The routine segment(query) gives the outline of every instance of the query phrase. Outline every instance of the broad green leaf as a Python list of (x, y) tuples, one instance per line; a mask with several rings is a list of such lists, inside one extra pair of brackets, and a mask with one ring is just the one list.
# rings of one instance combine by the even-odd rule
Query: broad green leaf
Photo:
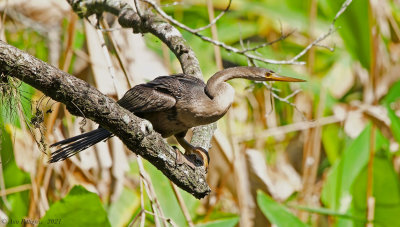
[(257, 201), (258, 205), (263, 213), (268, 219), (270, 222), (280, 227), (298, 227), (309, 226), (302, 222), (294, 215), (283, 206), (275, 201), (262, 191), (258, 190), (257, 193)]
[[(9, 132), (5, 129), (4, 124), (3, 116), (0, 116), (0, 147), (1, 163), (3, 170), (3, 175), (6, 188), (10, 188), (15, 187), (26, 184), (30, 184), (31, 182), (29, 174), (19, 169), (15, 161), (14, 157), (12, 141)], [(21, 191), (23, 192), (14, 193), (7, 196), (7, 200), (10, 206), (10, 210), (4, 210), (11, 220), (21, 220), (21, 217), (27, 216), (30, 201), (29, 198), (29, 191)], [(4, 208), (5, 206), (2, 199), (0, 199), (0, 207)]]
[[(274, 25), (278, 30), (281, 22), (286, 30), (289, 26), (298, 30), (304, 30), (308, 31), (309, 27), (309, 17), (306, 10), (309, 6), (309, 1), (301, 1), (285, 0), (284, 3), (280, 0), (276, 1), (269, 1), (265, 2), (257, 1), (243, 1), (243, 7), (242, 14), (248, 14), (253, 15), (257, 15), (265, 18), (266, 22)], [(317, 27), (328, 27), (328, 23), (318, 18), (316, 22)]]
[(363, 131), (344, 151), (342, 157), (339, 162), (332, 167), (322, 191), (321, 198), (324, 204), (328, 207), (333, 209), (333, 210), (345, 212), (350, 204), (348, 202), (349, 198), (351, 201), (350, 188), (355, 179), (367, 163), (369, 155), (369, 142), (371, 127), (369, 124)]
[[(363, 194), (359, 191), (355, 192), (354, 190), (360, 187), (365, 189), (365, 186), (360, 186), (359, 175), (366, 171), (369, 155), (369, 149), (371, 130), (371, 125), (368, 125), (360, 135), (346, 148), (340, 161), (335, 163), (330, 172), (322, 192), (321, 199), (326, 206), (331, 208), (334, 210), (344, 214), (356, 217), (361, 217), (365, 216), (365, 209), (363, 212), (357, 212), (356, 206), (360, 207), (360, 197), (366, 197), (365, 193)], [(388, 158), (387, 152), (388, 148), (388, 140), (376, 128), (375, 139), (375, 146), (376, 156)], [(364, 221), (357, 219), (351, 220), (339, 218), (337, 226), (352, 226), (366, 223)], [(378, 188), (385, 187), (388, 175), (385, 172), (383, 175), (375, 176), (378, 180), (374, 180)], [(374, 174), (379, 174), (378, 169), (384, 168), (384, 166), (380, 165), (374, 168)], [(382, 191), (377, 190), (376, 194), (387, 193)], [(381, 197), (381, 201), (386, 200), (387, 202), (387, 198)], [(389, 188), (397, 188), (394, 186), (389, 186)], [(395, 180), (393, 184), (398, 184)], [(394, 201), (397, 199), (394, 196)]]
[(236, 226), (239, 221), (239, 217), (229, 217), (231, 218), (226, 218), (212, 221), (205, 223), (197, 224), (196, 227), (221, 227), (219, 226), (228, 227), (232, 227)]
[(330, 164), (334, 164), (336, 160), (340, 157), (340, 153), (341, 143), (340, 144), (341, 139), (339, 138), (340, 134), (340, 129), (337, 125), (333, 124), (332, 124), (324, 127), (323, 126), (322, 137), (322, 141), (324, 148), (326, 154)]
[(58, 226), (56, 227), (65, 226), (111, 226), (106, 213), (97, 194), (88, 191), (81, 186), (74, 186), (66, 197), (57, 202), (52, 205), (45, 215), (40, 221), (39, 226)]
[(390, 127), (393, 134), (393, 135), (399, 144), (400, 142), (400, 120), (398, 116), (396, 114), (389, 105), (388, 107), (387, 105), (388, 115), (389, 116), (391, 123), (391, 127)]
[(396, 140), (400, 143), (400, 120), (392, 108), (392, 103), (399, 102), (400, 102), (400, 80), (392, 85), (385, 97), (381, 100), (381, 104), (382, 104), (387, 107), (388, 113), (388, 117), (390, 118), (391, 124), (391, 130)]
[[(400, 226), (400, 220), (398, 216), (400, 213), (400, 186), (398, 177), (390, 160), (386, 157), (375, 156), (373, 168), (373, 195), (375, 198), (375, 208), (374, 220), (375, 226)], [(352, 191), (353, 199), (351, 212), (355, 215), (360, 216), (365, 216), (367, 207), (366, 195), (367, 181), (367, 167), (365, 167), (355, 181), (352, 187)], [(361, 222), (357, 222), (354, 226), (365, 226), (365, 223)]]
[(361, 221), (366, 221), (366, 218), (361, 216), (362, 217), (358, 217), (350, 215), (345, 213), (341, 213), (334, 211), (333, 210), (321, 207), (315, 208), (300, 206), (294, 205), (290, 205), (290, 207), (300, 210), (303, 210), (312, 213), (314, 213), (322, 215), (333, 216), (342, 218), (347, 219), (351, 219)]
[[(339, 18), (336, 23), (336, 27), (343, 40), (346, 47), (353, 59), (359, 61), (365, 69), (369, 69), (370, 67), (371, 52), (370, 43), (370, 30), (368, 20), (369, 17), (368, 12), (368, 1), (358, 0), (354, 0), (346, 10)], [(333, 19), (336, 14), (339, 10), (345, 0), (336, 1), (328, 0), (320, 0), (319, 3), (320, 8), (325, 14)]]
[(381, 101), (382, 104), (389, 105), (394, 102), (398, 100), (400, 97), (400, 81), (397, 81), (397, 82), (393, 84), (389, 90), (389, 91), (386, 95)]
[(124, 188), (119, 198), (114, 202), (113, 202), (108, 210), (108, 218), (110, 222), (113, 227), (123, 226), (127, 226), (132, 216), (139, 207), (140, 209), (140, 194), (139, 194), (132, 190), (127, 188)]

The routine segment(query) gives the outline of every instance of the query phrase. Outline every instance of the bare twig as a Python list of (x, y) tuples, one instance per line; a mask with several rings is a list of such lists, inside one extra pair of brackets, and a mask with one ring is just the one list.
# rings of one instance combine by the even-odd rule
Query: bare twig
[[(150, 200), (153, 211), (156, 215), (157, 213), (161, 214), (163, 217), (163, 213), (155, 193), (154, 190), (154, 188), (151, 181), (149, 176), (147, 172), (145, 171), (141, 157), (138, 156), (137, 159), (138, 164), (139, 168), (140, 175), (147, 190), (146, 190)], [(155, 216), (155, 222), (156, 226), (159, 226), (158, 216)], [(166, 223), (164, 223), (164, 226), (166, 226)]]
[[(157, 4), (152, 1), (148, 0), (140, 0), (149, 4), (165, 19), (176, 26), (189, 32), (197, 36), (203, 40), (211, 43), (217, 46), (219, 46), (225, 49), (234, 53), (238, 53), (242, 51), (241, 50), (226, 44), (226, 43), (218, 41), (206, 36), (201, 35), (200, 33), (196, 32), (196, 29), (193, 29), (179, 22), (164, 12)], [(305, 62), (287, 61), (282, 61), (270, 59), (268, 59), (245, 52), (246, 53), (241, 53), (245, 56), (254, 60), (259, 60), (257, 61), (273, 64), (305, 64)]]
[[(312, 121), (304, 121), (291, 124), (278, 127), (274, 128), (270, 128), (258, 134), (257, 133), (257, 138), (265, 138), (271, 136), (279, 135), (297, 131), (305, 130), (307, 129), (325, 125), (330, 124), (338, 123), (343, 121), (343, 119), (340, 119), (335, 116), (327, 116), (329, 117), (325, 117)], [(243, 141), (251, 139), (255, 139), (252, 137), (244, 136), (246, 137), (239, 138)]]
[[(140, 176), (140, 186), (141, 202), (141, 207), (143, 211), (145, 209), (144, 204), (144, 197), (143, 182), (143, 178), (141, 173)], [(144, 226), (145, 222), (145, 213), (142, 213), (141, 216), (141, 220), (140, 225), (141, 227)], [(141, 171), (140, 169), (139, 171)]]
[(185, 218), (187, 222), (189, 227), (194, 227), (194, 225), (192, 219), (185, 203), (178, 189), (175, 184), (173, 184), (170, 180), (170, 184), (181, 208)]
[(173, 220), (164, 216), (161, 216), (146, 210), (144, 212), (148, 214), (155, 216), (153, 217), (158, 217), (163, 220), (164, 220), (174, 227), (178, 227), (177, 226), (173, 221)]
[(118, 99), (122, 98), (123, 95), (121, 87), (118, 83), (118, 80), (116, 80), (116, 73), (112, 62), (111, 57), (104, 39), (102, 31), (101, 32), (98, 28), (97, 31), (96, 29), (97, 33), (99, 41), (100, 41), (103, 52), (106, 62), (108, 71), (111, 78), (112, 79), (114, 88), (117, 95)]
[[(248, 53), (248, 51), (244, 51), (231, 46), (224, 43), (202, 35), (197, 32), (197, 29), (193, 29), (181, 23), (170, 16), (163, 11), (156, 3), (151, 0), (140, 0), (149, 4), (165, 19), (176, 26), (189, 32), (197, 36), (203, 40), (211, 43), (214, 45), (219, 46), (229, 51), (236, 53), (241, 54), (248, 58), (262, 62), (273, 64), (306, 64), (302, 61), (298, 61), (299, 58), (303, 56), (314, 46), (318, 45), (322, 41), (335, 32), (335, 23), (341, 14), (345, 11), (352, 1), (353, 0), (347, 0), (342, 4), (341, 8), (337, 13), (333, 20), (329, 29), (327, 33), (321, 35), (321, 36), (311, 43), (294, 57), (288, 60), (276, 60), (264, 58), (253, 54)], [(265, 46), (261, 45), (260, 48)]]
[(23, 184), (25, 185), (20, 185), (15, 187), (4, 189), (6, 190), (0, 191), (0, 196), (4, 196), (24, 191), (29, 190), (33, 187), (32, 186), (31, 184)]
[[(106, 32), (107, 35), (109, 39), (110, 40), (114, 50), (115, 50), (117, 59), (120, 67), (121, 68), (126, 80), (128, 84), (129, 88), (133, 87), (129, 79), (127, 70), (125, 66), (122, 61), (121, 56), (121, 52), (118, 46), (115, 41), (111, 32)], [(109, 26), (106, 20), (103, 18), (102, 22), (101, 20), (101, 24), (105, 29), (106, 30), (110, 30)], [(102, 31), (104, 31), (103, 29)]]
[[(139, 217), (145, 216), (144, 209), (142, 208), (132, 221), (130, 223), (128, 226), (131, 227), (133, 227), (134, 223), (135, 224)], [(141, 224), (140, 226), (142, 226)]]
[(295, 110), (299, 112), (304, 120), (305, 118), (303, 112), (302, 113), (300, 109), (298, 109), (297, 105), (289, 101), (290, 98), (294, 96), (298, 93), (302, 91), (301, 89), (298, 89), (296, 90), (284, 98), (281, 97), (275, 93), (271, 90), (271, 92), (272, 96), (282, 102), (286, 103), (291, 106), (295, 108)]
[(261, 48), (271, 45), (280, 41), (282, 41), (294, 33), (294, 31), (292, 31), (286, 34), (283, 34), (282, 30), (279, 38), (272, 41), (266, 43), (260, 44), (254, 47), (244, 49), (238, 52), (240, 54), (247, 53), (245, 52), (255, 51)]
[(203, 27), (202, 27), (192, 30), (195, 31), (196, 33), (204, 30), (211, 27), (216, 24), (216, 23), (229, 9), (231, 5), (232, 0), (229, 0), (229, 2), (225, 10), (224, 10), (216, 17), (211, 20), (210, 23)]
[(305, 55), (313, 46), (315, 46), (332, 34), (336, 31), (335, 26), (335, 24), (340, 15), (344, 13), (344, 12), (348, 7), (351, 4), (352, 0), (346, 0), (342, 5), (340, 9), (335, 16), (331, 24), (327, 33), (323, 34), (318, 38), (311, 43), (305, 48), (297, 55), (293, 58), (290, 60), (296, 61), (301, 57)]
[(141, 19), (143, 14), (141, 11), (140, 6), (138, 0), (134, 0), (135, 7), (136, 11), (138, 14)]

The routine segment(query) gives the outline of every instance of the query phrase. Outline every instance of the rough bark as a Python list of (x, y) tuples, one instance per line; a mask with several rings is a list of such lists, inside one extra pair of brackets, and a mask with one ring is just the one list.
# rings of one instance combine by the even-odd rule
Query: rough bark
[(210, 189), (206, 182), (205, 175), (205, 171), (201, 166), (193, 169), (185, 164), (181, 165), (176, 165), (176, 153), (164, 140), (158, 133), (153, 130), (150, 122), (137, 117), (127, 110), (117, 104), (114, 100), (103, 94), (87, 83), (56, 68), (0, 40), (0, 73), (8, 76), (17, 78), (41, 91), (46, 95), (57, 101), (64, 103), (71, 113), (88, 118), (96, 122), (120, 138), (130, 150), (146, 159), (159, 169), (166, 176), (177, 185), (197, 198), (202, 198), (210, 192)]

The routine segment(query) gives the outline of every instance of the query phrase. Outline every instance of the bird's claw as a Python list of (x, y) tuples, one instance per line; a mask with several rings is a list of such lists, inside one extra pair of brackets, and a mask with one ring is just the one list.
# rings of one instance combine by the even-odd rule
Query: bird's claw
[(178, 148), (174, 146), (172, 147), (175, 149), (176, 155), (176, 163), (177, 165), (181, 165), (185, 163), (194, 170), (197, 167), (204, 166), (206, 171), (208, 170), (209, 158), (208, 152), (204, 149), (200, 147), (196, 147), (191, 153), (187, 154), (182, 154)]
[(193, 161), (196, 166), (204, 166), (206, 171), (208, 170), (209, 161), (210, 161), (209, 155), (207, 151), (204, 149), (200, 147), (195, 147), (195, 148), (191, 154), (187, 154), (190, 155), (192, 158), (192, 163)]

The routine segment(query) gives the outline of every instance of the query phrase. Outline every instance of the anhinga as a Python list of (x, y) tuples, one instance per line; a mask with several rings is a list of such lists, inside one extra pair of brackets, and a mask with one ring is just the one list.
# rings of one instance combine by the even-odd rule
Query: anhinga
[[(126, 92), (125, 94), (117, 103), (132, 112), (139, 117), (146, 119), (152, 123), (154, 130), (160, 133), (164, 138), (174, 135), (179, 143), (185, 150), (185, 157), (197, 164), (201, 164), (207, 167), (209, 161), (208, 152), (201, 148), (193, 146), (183, 138), (191, 127), (213, 123), (224, 116), (232, 104), (234, 96), (234, 89), (226, 81), (237, 78), (247, 79), (257, 81), (303, 82), (304, 80), (281, 76), (268, 69), (256, 67), (234, 67), (225, 69), (216, 73), (208, 80), (206, 84), (198, 78), (181, 74), (159, 77), (147, 83), (135, 86)], [(70, 157), (105, 139), (112, 137), (112, 133), (101, 127), (92, 131), (52, 144), (51, 147), (61, 145), (61, 148), (51, 154), (50, 162), (56, 162)], [(180, 156), (181, 151), (177, 151)]]

